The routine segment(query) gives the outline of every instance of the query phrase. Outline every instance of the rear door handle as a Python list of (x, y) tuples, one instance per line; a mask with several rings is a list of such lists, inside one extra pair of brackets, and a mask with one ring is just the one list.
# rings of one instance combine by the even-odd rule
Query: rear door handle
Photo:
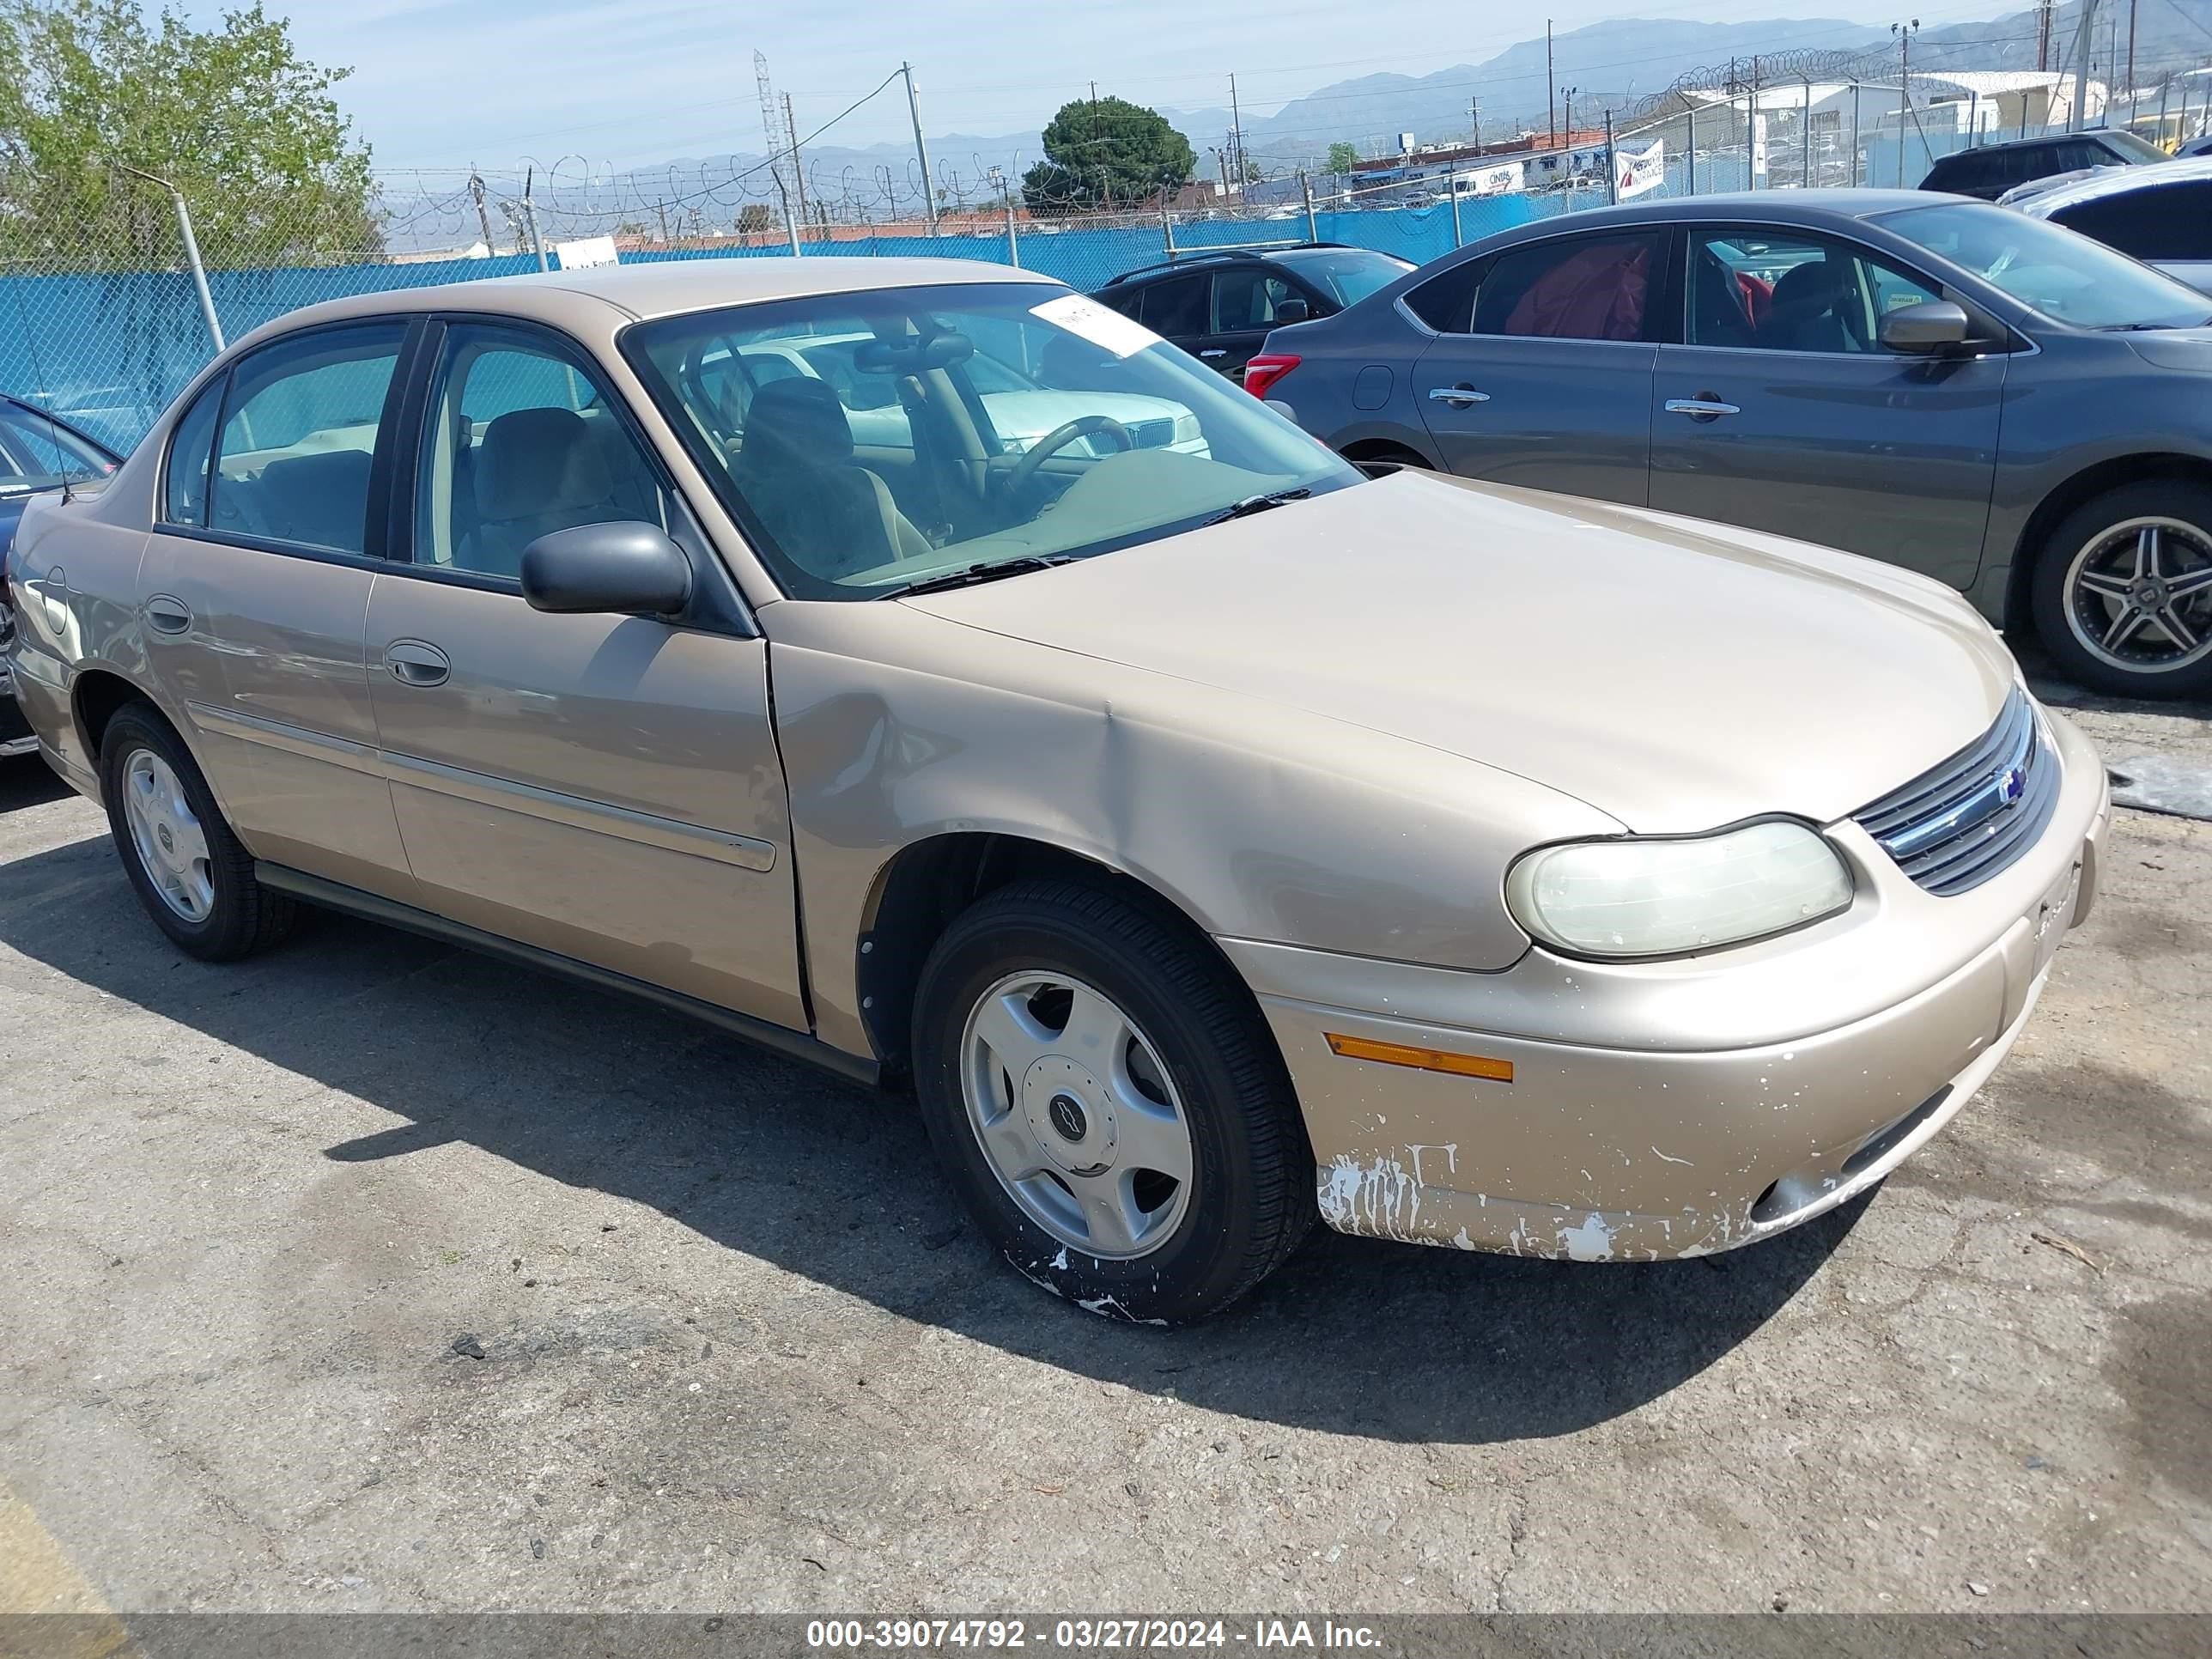
[(146, 603), (145, 611), (149, 624), (157, 631), (172, 635), (185, 634), (191, 627), (192, 619), (191, 611), (181, 601), (166, 594), (158, 594), (149, 598)]
[(450, 675), (450, 659), (437, 647), (419, 641), (401, 640), (390, 645), (384, 654), (385, 664), (398, 683), (416, 687), (429, 687), (443, 684)]
[(1720, 400), (1708, 394), (1702, 394), (1698, 398), (1670, 399), (1664, 404), (1665, 411), (1705, 420), (1741, 413), (1740, 406)]
[(1226, 349), (1206, 349), (1199, 352), (1199, 356), (1204, 359), (1219, 358), (1227, 356)]
[(1489, 394), (1477, 390), (1463, 382), (1449, 387), (1431, 387), (1427, 394), (1430, 399), (1444, 403), (1455, 408), (1464, 408), (1478, 403), (1485, 403), (1490, 400)]

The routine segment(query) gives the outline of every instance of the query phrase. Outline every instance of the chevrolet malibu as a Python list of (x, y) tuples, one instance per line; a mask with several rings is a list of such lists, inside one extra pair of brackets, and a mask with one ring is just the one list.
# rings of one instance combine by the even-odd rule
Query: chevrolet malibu
[[(951, 261), (805, 259), (665, 264), (364, 296), (302, 311), (238, 343), (198, 377), (106, 487), (33, 507), (8, 567), (20, 620), (11, 660), (45, 759), (107, 811), (125, 871), (152, 921), (185, 952), (228, 960), (275, 945), (301, 902), (362, 915), (653, 999), (866, 1082), (911, 1087), (949, 1182), (1018, 1272), (1098, 1314), (1171, 1323), (1206, 1316), (1258, 1282), (1318, 1221), (1356, 1235), (1585, 1261), (1673, 1258), (1741, 1246), (1803, 1221), (1874, 1184), (1962, 1109), (2027, 1022), (2061, 938), (2090, 906), (2108, 797), (2087, 744), (2030, 696), (1998, 638), (1956, 594), (1917, 574), (1768, 535), (1431, 476), (1366, 477), (1140, 326), (1040, 276)], [(1011, 370), (1080, 413), (1012, 443), (977, 383)], [(787, 375), (728, 393), (781, 343), (859, 337), (842, 380)], [(1189, 411), (1202, 447), (1144, 446), (1114, 413), (1134, 397)], [(912, 446), (855, 451), (855, 406), (905, 410)]]

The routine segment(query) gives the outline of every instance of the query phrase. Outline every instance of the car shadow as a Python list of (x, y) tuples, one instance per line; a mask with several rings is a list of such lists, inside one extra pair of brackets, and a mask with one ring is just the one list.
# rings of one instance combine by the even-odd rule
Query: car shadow
[(382, 1108), (399, 1121), (389, 1128), (323, 1148), (325, 1158), (358, 1164), (460, 1141), (558, 1182), (650, 1206), (708, 1239), (896, 1313), (1098, 1381), (1165, 1395), (1253, 1420), (1397, 1440), (1473, 1443), (1563, 1434), (1602, 1422), (1669, 1392), (1752, 1335), (1808, 1282), (1854, 1224), (1864, 1200), (1747, 1252), (1668, 1264), (1566, 1265), (1354, 1240), (1323, 1231), (1246, 1301), (1204, 1326), (1175, 1331), (1114, 1324), (1050, 1302), (995, 1258), (963, 1220), (938, 1176), (910, 1101), (867, 1091), (652, 1006), (353, 920), (321, 915), (283, 947), (244, 963), (210, 967), (177, 954), (140, 912), (106, 839), (89, 838), (0, 866), (0, 939), (29, 958), (276, 1066)]
[(36, 755), (0, 757), (0, 816), (29, 806), (49, 803), (69, 797), (74, 791)]

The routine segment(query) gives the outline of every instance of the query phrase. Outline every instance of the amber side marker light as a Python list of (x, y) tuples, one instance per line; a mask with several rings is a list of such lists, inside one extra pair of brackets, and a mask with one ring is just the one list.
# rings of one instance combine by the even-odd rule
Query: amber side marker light
[(1325, 1040), (1337, 1056), (1510, 1083), (1514, 1079), (1514, 1066), (1510, 1060), (1451, 1052), (1325, 1032)]

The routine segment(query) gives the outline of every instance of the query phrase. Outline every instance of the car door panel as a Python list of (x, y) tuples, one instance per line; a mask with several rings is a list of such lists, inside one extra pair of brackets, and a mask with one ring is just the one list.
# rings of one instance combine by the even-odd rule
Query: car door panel
[[(519, 595), (407, 575), (384, 575), (370, 594), (371, 690), (400, 830), (428, 907), (453, 920), (783, 1024), (803, 1028), (784, 792), (769, 719), (766, 644), (641, 617), (552, 615), (532, 611)], [(386, 653), (409, 645), (432, 647), (449, 665), (441, 679), (414, 684)]]
[(1508, 247), (1475, 268), (1455, 268), (1437, 279), (1442, 298), (1419, 315), (1455, 325), (1424, 346), (1409, 375), (1413, 398), (1446, 468), (1461, 476), (1637, 505), (1647, 501), (1655, 330), (1663, 312), (1668, 236), (1656, 228), (1631, 227), (1615, 232), (1543, 239)]
[[(690, 550), (702, 583), (714, 573), (692, 522), (584, 354), (547, 331), (454, 321), (444, 329), (402, 494), (416, 497), (410, 562), (377, 576), (368, 598), (368, 684), (399, 831), (427, 908), (461, 923), (778, 1024), (804, 1029), (787, 801), (769, 713), (766, 641), (702, 617), (698, 625), (636, 615), (549, 613), (529, 605), (514, 574), (530, 540), (576, 525), (652, 517)], [(473, 447), (474, 513), (452, 483)], [(481, 434), (471, 412), (497, 400), (507, 408)]]
[[(201, 518), (201, 524), (157, 523), (149, 540), (138, 579), (142, 617), (156, 674), (179, 700), (205, 772), (240, 838), (256, 857), (407, 902), (416, 891), (376, 754), (377, 736), (362, 644), (381, 526), (371, 524), (369, 476), (403, 356), (404, 326), (396, 322), (307, 331), (243, 359), (209, 395), (222, 399), (216, 465), (164, 516)], [(251, 501), (252, 523), (285, 534), (263, 540), (246, 532), (240, 504)]]
[[(1700, 312), (1699, 257), (1707, 245), (1735, 252), (1748, 239), (1771, 259), (1789, 261), (1762, 305), (1731, 324), (1743, 344), (1670, 343), (1661, 347), (1654, 390), (1650, 506), (1815, 541), (1914, 568), (1964, 591), (1978, 569), (1994, 478), (2008, 359), (2002, 354), (1933, 358), (1884, 352), (1875, 338), (1881, 309), (1934, 298), (1933, 285), (1873, 262), (1869, 251), (1834, 239), (1757, 228), (1692, 235), (1686, 341), (1720, 336), (1725, 321)], [(1792, 342), (1844, 349), (1790, 349)]]

